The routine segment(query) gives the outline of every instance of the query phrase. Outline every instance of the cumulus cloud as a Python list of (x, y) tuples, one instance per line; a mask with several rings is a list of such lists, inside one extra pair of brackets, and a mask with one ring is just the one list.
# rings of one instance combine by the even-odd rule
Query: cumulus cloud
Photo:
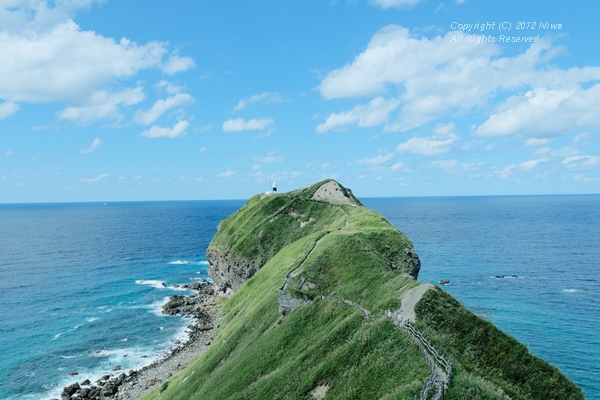
[(81, 178), (81, 181), (87, 183), (93, 183), (98, 182), (103, 179), (109, 176), (109, 174), (105, 173), (100, 175), (99, 175), (94, 178)]
[(177, 73), (187, 71), (187, 70), (195, 67), (195, 63), (192, 58), (188, 57), (182, 57), (176, 54), (177, 53), (172, 53), (162, 67), (163, 72), (169, 75), (173, 75)]
[(155, 86), (159, 88), (164, 88), (168, 94), (175, 94), (180, 93), (183, 89), (183, 87), (178, 85), (174, 85), (169, 82), (166, 80), (160, 80)]
[(251, 119), (247, 121), (241, 117), (236, 119), (231, 119), (224, 122), (222, 127), (223, 131), (228, 132), (248, 131), (253, 130), (263, 130), (270, 125), (274, 124), (274, 120), (269, 118), (257, 119)]
[[(517, 91), (529, 90), (531, 99), (512, 98), (499, 113), (518, 106), (519, 111), (528, 100), (536, 100), (544, 109), (534, 114), (540, 118), (566, 99), (567, 116), (561, 119), (556, 114), (553, 119), (563, 128), (573, 121), (579, 126), (587, 126), (595, 123), (596, 118), (588, 112), (597, 105), (597, 88), (582, 89), (581, 84), (600, 79), (600, 67), (590, 67), (562, 69), (548, 65), (549, 61), (565, 51), (563, 47), (553, 46), (551, 38), (532, 44), (525, 52), (512, 56), (500, 57), (501, 47), (495, 43), (483, 42), (476, 44), (464, 42), (452, 42), (453, 36), (462, 32), (449, 32), (444, 35), (431, 38), (414, 36), (408, 29), (395, 25), (389, 25), (373, 35), (365, 50), (355, 57), (353, 61), (325, 76), (318, 88), (324, 99), (380, 96), (388, 90), (400, 91), (400, 112), (397, 119), (384, 127), (387, 132), (409, 130), (448, 114), (462, 114), (482, 108), (495, 99), (499, 91)], [(479, 130), (479, 135), (509, 135), (532, 124), (519, 122), (526, 112), (521, 112), (514, 120), (504, 121), (500, 117), (495, 118)], [(537, 128), (530, 134), (523, 131), (524, 135), (540, 136), (543, 129)]]
[(80, 152), (81, 154), (85, 154), (90, 153), (94, 151), (103, 143), (100, 139), (96, 138), (97, 139), (94, 139), (90, 146), (86, 149), (81, 149)]
[(238, 103), (233, 109), (233, 111), (240, 111), (245, 109), (249, 105), (261, 102), (278, 103), (283, 101), (279, 93), (264, 92), (264, 93), (257, 94), (249, 97), (241, 99)]
[(7, 118), (13, 115), (20, 110), (20, 106), (15, 103), (11, 101), (9, 101), (1, 104), (0, 105), (0, 120)]
[(145, 98), (141, 87), (125, 89), (119, 92), (112, 93), (105, 91), (98, 91), (92, 94), (83, 106), (71, 106), (57, 113), (58, 118), (73, 121), (82, 124), (88, 124), (100, 119), (121, 119), (122, 115), (120, 112), (120, 105), (130, 105), (137, 104)]
[(355, 124), (359, 127), (368, 127), (373, 126), (387, 122), (389, 113), (399, 106), (400, 101), (395, 99), (386, 99), (382, 97), (377, 97), (367, 104), (354, 106), (352, 110), (336, 114), (330, 114), (326, 121), (322, 124), (318, 125), (316, 129), (316, 133), (323, 133), (329, 130), (342, 126), (350, 124)]
[[(117, 41), (94, 32), (83, 30), (71, 19), (77, 10), (88, 7), (103, 0), (6, 0), (0, 2), (0, 85), (0, 99), (6, 100), (14, 112), (14, 103), (66, 103), (69, 107), (59, 116), (68, 119), (85, 119), (90, 120), (107, 118), (104, 110), (76, 110), (84, 106), (88, 106), (91, 99), (101, 94), (116, 91), (106, 89), (106, 85), (133, 77), (142, 70), (152, 68), (162, 68), (165, 73), (171, 74), (193, 67), (193, 60), (173, 53), (163, 62), (168, 52), (168, 43), (156, 41), (138, 44), (125, 38)], [(95, 114), (99, 112), (101, 117), (85, 117), (88, 113)], [(113, 109), (109, 118), (113, 118), (116, 114)]]
[(193, 97), (186, 93), (179, 93), (166, 99), (160, 99), (156, 101), (150, 110), (146, 111), (137, 110), (134, 116), (135, 123), (136, 122), (143, 125), (149, 125), (156, 121), (160, 116), (169, 110), (180, 106), (192, 103), (194, 101)]
[(406, 153), (426, 155), (435, 155), (449, 152), (451, 150), (452, 146), (459, 138), (454, 132), (455, 126), (452, 122), (448, 124), (438, 124), (434, 130), (434, 135), (430, 137), (414, 137), (405, 142), (398, 145), (396, 150), (401, 153)]
[(156, 125), (153, 126), (149, 129), (141, 133), (140, 136), (151, 138), (160, 138), (158, 137), (175, 138), (184, 135), (186, 131), (189, 126), (189, 122), (184, 120), (178, 122), (172, 128), (167, 127), (163, 127)]
[(158, 65), (166, 51), (166, 43), (152, 42), (141, 46), (126, 39), (116, 42), (112, 39), (103, 37), (91, 31), (81, 31), (78, 25), (69, 20), (44, 33), (11, 34), (4, 31), (0, 33), (0, 52), (4, 55), (0, 60), (0, 98), (26, 102), (80, 102), (100, 87), (116, 78), (125, 78), (133, 76), (140, 70)]
[(524, 133), (528, 135), (562, 135), (570, 133), (573, 128), (596, 127), (600, 122), (600, 115), (596, 111), (600, 106), (600, 83), (586, 90), (579, 86), (575, 86), (567, 89), (549, 89), (537, 88), (526, 93), (522, 96), (513, 96), (498, 107), (499, 111), (491, 115), (487, 121), (477, 128), (474, 134), (480, 136), (511, 136)]
[(369, 4), (385, 9), (392, 8), (410, 7), (415, 5), (422, 0), (369, 0)]

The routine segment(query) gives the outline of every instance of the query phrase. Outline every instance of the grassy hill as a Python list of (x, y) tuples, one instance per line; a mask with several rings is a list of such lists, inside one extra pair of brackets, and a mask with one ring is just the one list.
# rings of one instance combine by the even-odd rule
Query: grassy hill
[[(409, 399), (418, 398), (430, 371), (416, 341), (404, 330), (397, 327), (385, 314), (387, 310), (399, 310), (401, 295), (421, 284), (416, 279), (420, 265), (410, 240), (380, 215), (363, 207), (350, 191), (333, 181), (323, 181), (307, 188), (283, 194), (256, 196), (222, 223), (209, 248), (212, 274), (221, 289), (236, 292), (220, 307), (222, 320), (210, 348), (166, 385), (166, 390), (152, 392), (147, 398), (189, 399)], [(415, 308), (417, 318), (416, 325), (453, 364), (455, 373), (446, 399), (583, 399), (582, 391), (557, 370), (529, 353), (524, 346), (467, 310), (440, 289), (427, 290)], [(308, 303), (292, 309), (279, 307), (277, 294), (289, 273), (285, 296)]]

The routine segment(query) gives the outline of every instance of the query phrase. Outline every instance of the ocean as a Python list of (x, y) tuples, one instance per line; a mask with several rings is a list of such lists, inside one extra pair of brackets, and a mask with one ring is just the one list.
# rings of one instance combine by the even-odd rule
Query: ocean
[[(169, 295), (186, 293), (172, 285), (208, 279), (205, 252), (219, 221), (237, 210), (245, 201), (219, 201), (38, 204), (0, 205), (0, 354), (0, 399), (58, 399), (64, 385), (87, 378), (97, 379), (119, 365), (124, 372), (147, 365), (184, 337), (189, 321), (178, 316), (162, 316), (159, 309)], [(411, 238), (422, 263), (419, 280), (434, 283), (446, 278), (451, 282), (442, 287), (472, 310), (527, 345), (531, 352), (556, 365), (583, 389), (587, 399), (600, 399), (600, 309), (600, 196), (504, 196), (500, 197), (398, 198), (362, 199), (364, 205), (379, 212)], [(79, 373), (75, 378), (67, 374), (75, 370)]]

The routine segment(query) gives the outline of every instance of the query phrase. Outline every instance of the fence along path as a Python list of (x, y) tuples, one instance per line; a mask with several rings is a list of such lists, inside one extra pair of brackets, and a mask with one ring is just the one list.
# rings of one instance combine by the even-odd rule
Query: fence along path
[[(396, 325), (400, 328), (405, 330), (411, 337), (418, 341), (421, 352), (426, 362), (431, 369), (431, 374), (424, 383), (419, 400), (443, 400), (445, 391), (449, 388), (452, 377), (452, 364), (439, 354), (432, 344), (428, 341), (422, 333), (407, 321), (396, 321)], [(304, 305), (310, 304), (311, 300), (302, 300), (294, 298), (284, 298), (292, 273), (300, 268), (327, 234), (325, 234), (317, 241), (298, 265), (288, 272), (285, 278), (282, 286), (277, 292), (277, 296), (279, 307), (281, 312), (283, 308), (293, 308)], [(358, 308), (363, 315), (365, 319), (370, 320), (371, 314), (369, 311), (357, 303), (346, 299), (340, 296), (330, 297), (321, 296), (321, 300), (338, 300), (343, 302), (344, 304)], [(343, 210), (345, 217), (345, 226), (347, 227), (349, 223), (349, 215)], [(430, 287), (423, 287), (420, 294), (421, 296)], [(429, 398), (429, 394), (431, 390), (435, 390), (433, 397)], [(437, 365), (439, 364), (444, 368), (445, 372)], [(411, 310), (415, 305), (411, 304)], [(394, 317), (388, 314), (388, 317)], [(414, 310), (410, 311), (414, 314)]]

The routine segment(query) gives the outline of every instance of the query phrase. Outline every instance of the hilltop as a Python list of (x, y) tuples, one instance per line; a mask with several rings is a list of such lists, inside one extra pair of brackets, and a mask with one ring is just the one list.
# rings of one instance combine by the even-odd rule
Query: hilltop
[(421, 264), (410, 239), (376, 212), (366, 209), (350, 190), (331, 179), (289, 193), (254, 196), (239, 210), (221, 223), (207, 251), (210, 274), (220, 295), (220, 324), (214, 329), (214, 339), (206, 352), (147, 398), (185, 399), (389, 399), (439, 398), (445, 382), (449, 385), (444, 399), (584, 399), (581, 390), (553, 366), (529, 353), (525, 346), (469, 311), (449, 295), (434, 285), (420, 283), (417, 279)]

